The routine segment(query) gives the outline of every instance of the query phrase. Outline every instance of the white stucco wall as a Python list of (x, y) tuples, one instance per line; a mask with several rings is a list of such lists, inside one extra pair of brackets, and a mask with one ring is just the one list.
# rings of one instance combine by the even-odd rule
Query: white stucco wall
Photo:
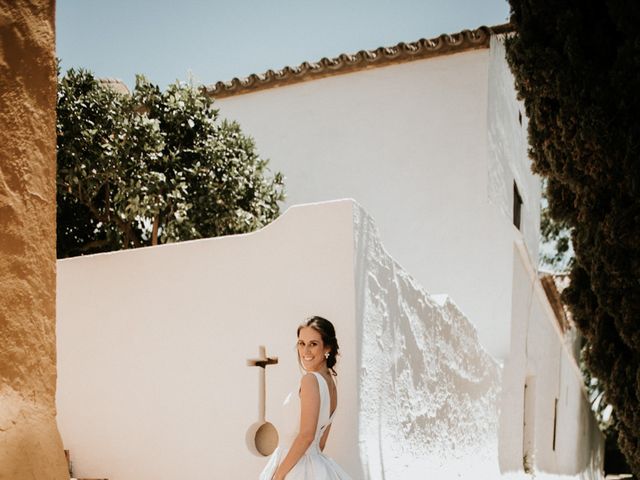
[(506, 54), (503, 39), (492, 35), (490, 43), (489, 78), (487, 121), (488, 131), (488, 195), (490, 203), (498, 209), (508, 223), (513, 219), (513, 183), (515, 182), (522, 197), (521, 225), (520, 230), (529, 256), (533, 265), (537, 265), (539, 247), (540, 227), (539, 223), (541, 190), (540, 177), (531, 173), (531, 162), (528, 157), (528, 122), (523, 103), (517, 100), (513, 77), (505, 58)]
[[(505, 153), (519, 149), (509, 147), (511, 126), (502, 125), (494, 128), (490, 122), (519, 124), (517, 116), (488, 107), (488, 98), (513, 94), (513, 87), (504, 82), (504, 68), (494, 65), (499, 57), (488, 49), (483, 49), (363, 71), (222, 99), (217, 102), (222, 117), (238, 120), (244, 131), (253, 136), (262, 155), (271, 159), (271, 168), (285, 173), (289, 205), (345, 197), (355, 197), (376, 219), (388, 250), (430, 292), (448, 294), (476, 326), (483, 345), (496, 357), (504, 359), (509, 351), (511, 304), (512, 242), (516, 237), (500, 206), (489, 200), (489, 185), (497, 174), (501, 184), (511, 184), (514, 175), (527, 175), (526, 168), (498, 169), (503, 164), (495, 152), (498, 144)], [(528, 203), (538, 203), (537, 179), (524, 178), (521, 187), (527, 213), (524, 218), (526, 232), (536, 231), (535, 207)], [(510, 160), (512, 166), (527, 159), (518, 158)]]
[[(505, 369), (483, 349), (473, 325), (447, 295), (432, 296), (385, 251), (372, 218), (352, 200), (294, 207), (268, 227), (254, 233), (63, 260), (58, 262), (58, 422), (65, 447), (71, 450), (75, 476), (118, 480), (255, 478), (267, 460), (254, 455), (246, 446), (246, 431), (258, 418), (258, 368), (246, 366), (246, 360), (258, 356), (258, 345), (266, 345), (268, 356), (279, 356), (279, 365), (268, 367), (266, 418), (282, 430), (299, 419), (283, 417), (282, 401), (296, 385), (300, 374), (295, 357), (295, 328), (307, 315), (322, 314), (335, 323), (341, 348), (338, 370), (339, 406), (326, 451), (357, 480), (530, 478), (522, 469), (523, 384), (528, 375), (536, 378), (534, 409), (535, 427), (533, 468), (538, 478), (600, 479), (602, 441), (582, 395), (580, 378), (557, 333), (552, 314), (522, 241), (514, 250), (514, 284), (524, 286), (514, 290), (511, 349)], [(554, 400), (558, 398), (556, 450), (551, 449)]]
[(259, 368), (247, 366), (247, 359), (258, 357), (258, 345), (266, 345), (267, 355), (279, 356), (279, 365), (267, 367), (267, 399), (266, 418), (278, 427), (295, 420), (281, 417), (281, 403), (291, 389), (296, 390), (299, 373), (295, 354), (296, 328), (308, 315), (319, 314), (331, 319), (336, 327), (342, 354), (338, 363), (340, 402), (327, 451), (356, 478), (360, 478), (357, 452), (358, 410), (355, 326), (352, 211), (351, 201), (294, 208), (266, 228), (253, 234), (211, 239), (62, 260), (58, 264), (58, 391), (57, 397), (58, 419), (65, 448), (70, 449), (77, 477), (120, 480), (231, 479), (254, 479), (267, 461), (250, 453), (245, 444), (245, 432), (258, 418)]
[[(514, 280), (513, 316), (511, 350), (504, 367), (503, 393), (501, 403), (500, 444), (500, 466), (502, 472), (519, 472), (523, 470), (524, 455), (526, 451), (527, 462), (539, 478), (546, 478), (550, 474), (558, 474), (583, 479), (602, 479), (603, 437), (599, 431), (584, 391), (582, 376), (570, 351), (566, 348), (552, 310), (537, 275), (529, 261), (529, 256), (523, 241), (514, 244)], [(525, 383), (530, 394), (529, 400), (525, 400)], [(523, 425), (531, 419), (533, 427)], [(527, 428), (533, 433), (527, 435)]]
[(355, 214), (357, 318), (361, 318), (360, 421), (360, 450), (365, 478), (369, 480), (396, 479), (400, 480), (425, 478), (454, 479), (499, 478), (498, 457), (498, 409), (501, 384), (501, 367), (481, 346), (475, 328), (447, 295), (431, 296), (386, 252), (378, 236), (376, 225), (362, 209), (356, 209)]

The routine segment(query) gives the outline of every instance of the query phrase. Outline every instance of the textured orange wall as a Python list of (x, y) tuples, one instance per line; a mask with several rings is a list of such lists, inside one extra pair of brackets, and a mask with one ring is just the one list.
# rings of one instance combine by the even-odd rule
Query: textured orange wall
[(56, 426), (55, 407), (56, 358), (55, 353), (55, 108), (56, 82), (55, 57), (54, 0), (0, 0), (0, 479), (59, 479), (68, 478), (61, 439)]

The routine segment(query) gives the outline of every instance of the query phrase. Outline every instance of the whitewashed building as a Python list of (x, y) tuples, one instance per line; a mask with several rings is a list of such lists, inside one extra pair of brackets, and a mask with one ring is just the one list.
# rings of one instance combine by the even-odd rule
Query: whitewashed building
[(526, 117), (516, 98), (500, 38), (506, 27), (485, 28), (339, 57), (210, 87), (223, 117), (239, 121), (244, 131), (255, 138), (259, 152), (287, 177), (288, 205), (354, 198), (293, 208), (267, 228), (255, 233), (59, 261), (58, 270), (59, 425), (64, 442), (75, 457), (79, 475), (115, 478), (255, 478), (264, 462), (246, 436), (259, 414), (258, 372), (245, 363), (262, 344), (280, 363), (267, 369), (266, 416), (277, 428), (291, 419), (279, 417), (279, 406), (299, 374), (289, 333), (306, 315), (323, 314), (335, 322), (343, 353), (339, 367), (340, 412), (327, 450), (356, 480), (442, 478), (601, 478), (602, 441), (585, 396), (580, 373), (537, 273), (540, 180), (531, 173), (527, 156)]
[[(558, 308), (554, 314), (537, 275), (541, 191), (540, 178), (532, 173), (527, 151), (527, 120), (522, 103), (518, 101), (501, 37), (510, 30), (508, 24), (366, 51), (224, 83), (219, 82), (209, 88), (224, 118), (236, 120), (253, 136), (262, 155), (271, 159), (271, 168), (285, 173), (289, 205), (352, 196), (375, 218), (388, 251), (429, 293), (447, 293), (476, 327), (482, 346), (505, 367), (504, 392), (508, 400), (503, 410), (522, 418), (523, 394), (527, 385), (527, 403), (536, 398), (540, 427), (549, 431), (541, 434), (538, 459), (541, 468), (560, 473), (570, 472), (557, 447), (566, 429), (557, 430), (557, 417), (577, 408), (584, 422), (589, 413), (582, 396), (581, 377), (573, 358), (574, 344), (560, 350), (563, 334), (558, 325)], [(516, 469), (529, 462), (526, 458), (533, 431), (527, 427), (522, 447), (522, 426), (509, 423), (502, 426), (509, 436), (510, 454), (501, 457), (503, 468)], [(561, 363), (566, 369), (550, 375)], [(573, 400), (563, 398), (572, 390)]]
[[(524, 242), (530, 263), (537, 266), (539, 227), (540, 181), (530, 173), (526, 136), (526, 119), (523, 109), (516, 100), (512, 77), (504, 58), (504, 50), (486, 28), (454, 35), (321, 61), (317, 65), (284, 70), (266, 76), (264, 82), (251, 78), (211, 87), (222, 117), (239, 121), (244, 131), (255, 138), (260, 154), (271, 160), (271, 168), (285, 173), (289, 205), (349, 197), (355, 199), (375, 218), (390, 253), (430, 292), (449, 294), (474, 323), (487, 350), (500, 359), (509, 353), (514, 241)], [(520, 193), (520, 229), (513, 225), (514, 184)]]

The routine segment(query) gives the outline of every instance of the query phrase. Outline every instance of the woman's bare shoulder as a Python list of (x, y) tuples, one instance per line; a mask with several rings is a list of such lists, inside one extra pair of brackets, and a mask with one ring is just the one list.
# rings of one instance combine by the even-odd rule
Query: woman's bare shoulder
[(319, 394), (319, 385), (318, 380), (315, 374), (311, 372), (308, 372), (301, 378), (300, 383), (300, 393), (304, 392), (303, 391), (311, 393), (316, 392)]

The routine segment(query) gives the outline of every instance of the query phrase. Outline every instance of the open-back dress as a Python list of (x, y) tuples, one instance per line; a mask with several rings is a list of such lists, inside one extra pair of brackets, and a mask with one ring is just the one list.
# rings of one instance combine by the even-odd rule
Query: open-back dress
[[(325, 378), (319, 372), (314, 372), (319, 385), (320, 399), (319, 415), (314, 439), (305, 453), (289, 472), (286, 476), (286, 480), (352, 480), (336, 462), (321, 452), (319, 444), (321, 437), (332, 421), (334, 413), (330, 414), (330, 396), (329, 387)], [(287, 435), (282, 435), (280, 443), (270, 457), (266, 466), (260, 475), (259, 480), (271, 480), (280, 463), (284, 460), (291, 445), (299, 432), (299, 424), (296, 430), (291, 432)], [(285, 401), (285, 407), (293, 415), (300, 416), (300, 406), (299, 395), (290, 394)]]

